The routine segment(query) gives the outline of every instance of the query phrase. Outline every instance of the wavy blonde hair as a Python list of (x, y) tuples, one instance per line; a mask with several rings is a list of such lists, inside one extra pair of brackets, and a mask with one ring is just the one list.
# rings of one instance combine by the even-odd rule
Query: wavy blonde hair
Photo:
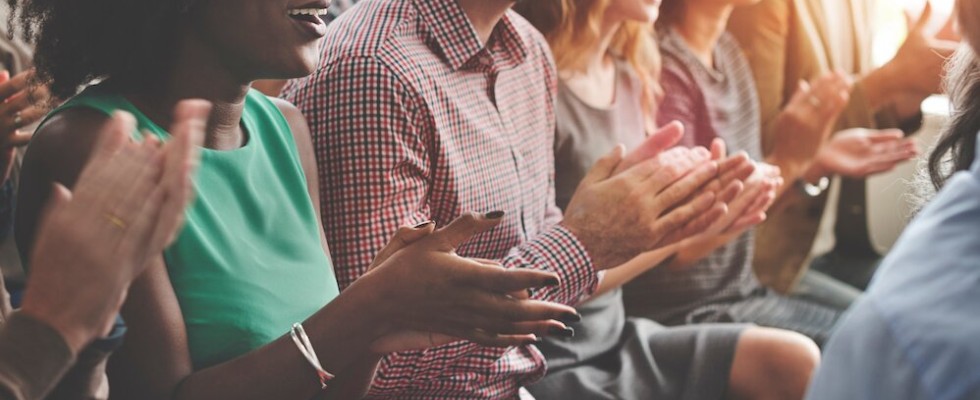
[[(515, 4), (515, 10), (531, 22), (546, 38), (551, 48), (559, 71), (581, 71), (587, 68), (587, 53), (580, 50), (599, 45), (601, 21), (609, 5), (610, 0), (524, 0)], [(659, 83), (661, 63), (659, 50), (655, 38), (652, 24), (627, 21), (619, 28), (614, 37), (609, 50), (611, 55), (625, 60), (634, 70), (642, 85), (643, 93), (641, 100), (644, 109), (649, 111), (647, 117), (652, 122), (661, 94)]]

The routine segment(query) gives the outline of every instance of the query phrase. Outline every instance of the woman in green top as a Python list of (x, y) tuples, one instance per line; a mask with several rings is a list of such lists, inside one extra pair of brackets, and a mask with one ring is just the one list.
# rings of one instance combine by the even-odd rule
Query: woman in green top
[(250, 90), (251, 81), (262, 78), (294, 78), (309, 74), (317, 63), (319, 39), (326, 30), (318, 16), (328, 8), (326, 0), (222, 0), (196, 1), (108, 0), (98, 2), (7, 0), (21, 11), (27, 34), (37, 45), (37, 75), (60, 97), (74, 96), (79, 86), (100, 80), (51, 114), (37, 134), (25, 161), (16, 232), (24, 254), (30, 249), (37, 217), (53, 181), (72, 186), (98, 132), (112, 111), (123, 109), (137, 116), (141, 137), (150, 135), (167, 140), (173, 106), (181, 99), (202, 98), (214, 104), (195, 185), (198, 197), (187, 213), (186, 227), (169, 249), (135, 282), (122, 312), (130, 330), (124, 346), (110, 365), (110, 383), (116, 398), (161, 399), (307, 399), (322, 392), (313, 370), (287, 333), (294, 322), (303, 322), (324, 369), (337, 375), (324, 393), (347, 399), (364, 392), (382, 353), (428, 347), (461, 338), (489, 345), (521, 344), (567, 327), (559, 321), (578, 317), (570, 307), (527, 300), (527, 288), (559, 284), (554, 275), (532, 271), (513, 271), (456, 256), (451, 250), (474, 233), (493, 227), (501, 214), (473, 215), (434, 233), (432, 225), (403, 230), (379, 256), (374, 270), (339, 295), (319, 222), (316, 168), (309, 132), (302, 116), (290, 105)]

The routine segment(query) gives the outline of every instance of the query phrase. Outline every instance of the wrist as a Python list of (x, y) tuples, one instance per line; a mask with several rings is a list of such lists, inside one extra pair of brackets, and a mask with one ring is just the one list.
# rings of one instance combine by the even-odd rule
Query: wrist
[(765, 159), (766, 163), (779, 167), (782, 178), (786, 182), (792, 182), (804, 176), (816, 163), (812, 161), (812, 159), (803, 160), (784, 157), (780, 157), (777, 152), (772, 152), (774, 153)]
[(77, 355), (90, 343), (98, 336), (97, 330), (85, 326), (85, 324), (76, 321), (71, 312), (57, 311), (60, 307), (49, 307), (43, 303), (40, 304), (29, 297), (24, 300), (22, 307), (18, 313), (50, 328), (56, 332), (63, 340), (73, 355)]

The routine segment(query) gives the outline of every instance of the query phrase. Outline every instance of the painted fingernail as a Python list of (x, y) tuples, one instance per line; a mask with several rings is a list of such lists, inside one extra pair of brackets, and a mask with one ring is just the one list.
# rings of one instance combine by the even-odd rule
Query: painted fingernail
[(573, 328), (569, 327), (560, 328), (558, 327), (550, 327), (549, 330), (549, 334), (553, 336), (560, 337), (569, 338), (574, 336), (575, 332)]
[(582, 318), (580, 314), (576, 313), (564, 313), (558, 320), (561, 322), (566, 324), (580, 322)]
[(505, 216), (505, 211), (498, 211), (500, 210), (496, 211), (489, 212), (485, 214), (485, 218), (494, 220), (503, 218), (504, 214)]
[(422, 229), (434, 224), (434, 222), (430, 220), (419, 224), (413, 227), (415, 229)]

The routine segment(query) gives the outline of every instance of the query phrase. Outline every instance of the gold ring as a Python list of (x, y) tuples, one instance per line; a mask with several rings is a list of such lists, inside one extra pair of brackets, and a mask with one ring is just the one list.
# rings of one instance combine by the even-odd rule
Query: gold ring
[(110, 213), (104, 213), (103, 215), (108, 221), (110, 223), (120, 229), (124, 229), (128, 226), (122, 219)]

